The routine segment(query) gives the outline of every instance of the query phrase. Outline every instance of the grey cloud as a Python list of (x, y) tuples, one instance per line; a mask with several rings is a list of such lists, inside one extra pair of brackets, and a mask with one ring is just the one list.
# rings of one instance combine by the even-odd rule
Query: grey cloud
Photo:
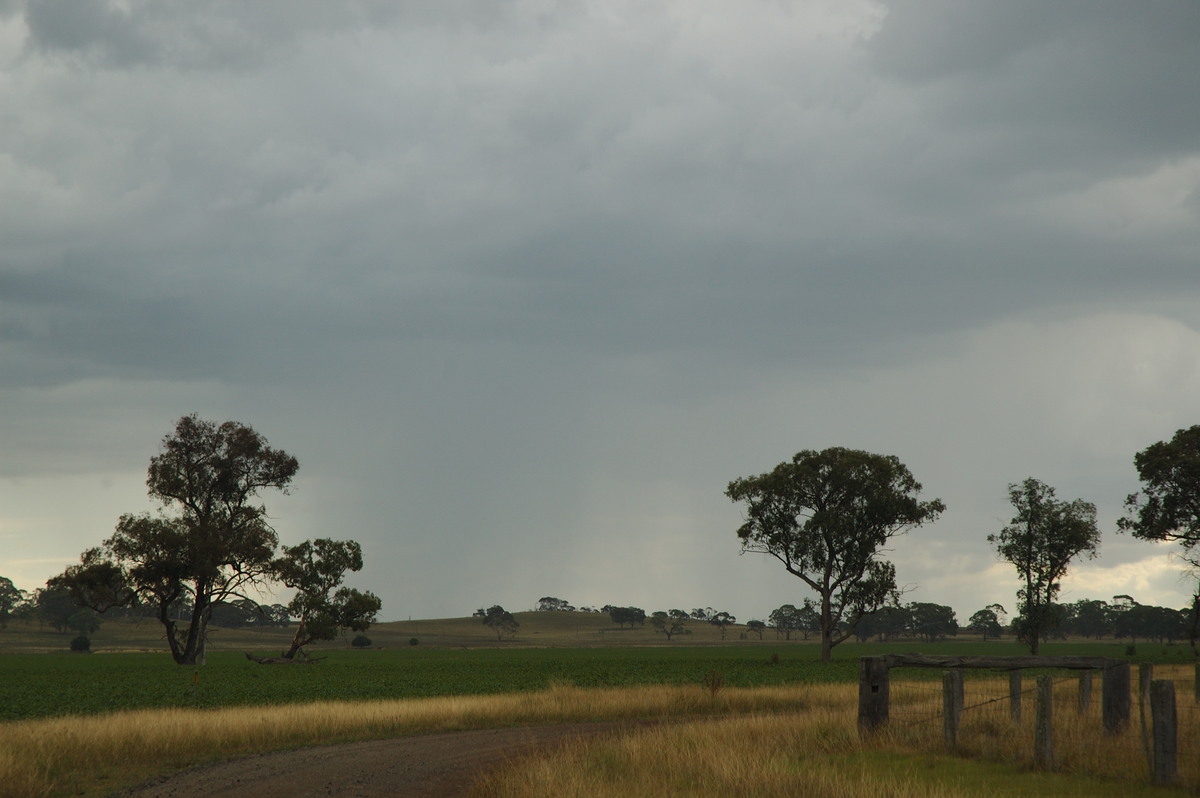
[(155, 48), (136, 28), (130, 15), (114, 8), (105, 0), (27, 0), (26, 17), (33, 46), (51, 52), (61, 51), (95, 55), (104, 61), (124, 65), (147, 61), (153, 58)]
[[(481, 552), (500, 539), (530, 562), (547, 550), (598, 556), (615, 547), (687, 548), (698, 572), (719, 574), (735, 552), (735, 511), (719, 493), (730, 477), (767, 468), (801, 448), (840, 444), (896, 452), (965, 519), (964, 528), (931, 535), (976, 535), (1003, 506), (1003, 481), (1022, 478), (1068, 438), (1053, 422), (1086, 415), (1022, 385), (996, 399), (989, 387), (1043, 347), (1061, 346), (1073, 323), (1113, 310), (1167, 317), (1198, 329), (1193, 115), (1188, 7), (1153, 13), (1110, 5), (894, 4), (882, 21), (867, 3), (771, 5), (734, 13), (718, 2), (642, 5), (280, 2), (141, 2), (80, 6), (86, 28), (53, 1), (27, 4), (31, 40), (0, 89), (6, 135), (0, 150), (0, 399), (15, 418), (0, 436), (16, 452), (7, 474), (64, 461), (98, 469), (106, 446), (140, 428), (149, 436), (121, 449), (140, 469), (173, 419), (186, 411), (247, 421), (302, 458), (309, 504), (280, 526), (299, 536), (351, 524), (377, 552), (382, 583), (392, 562), (421, 561), (411, 602), (451, 581), (488, 586), (455, 612), (500, 599), (512, 577)], [(986, 364), (974, 364), (970, 342), (1017, 319), (1034, 327), (1009, 348), (987, 337)], [(1170, 216), (1120, 230), (1096, 206), (1114, 192), (1137, 214)], [(1176, 424), (1177, 405), (1128, 389), (1130, 413)], [(1081, 486), (1121, 483), (1110, 463), (1070, 462)], [(74, 461), (69, 453), (94, 412), (94, 450)], [(1164, 328), (1146, 324), (1145, 350), (1153, 353)], [(684, 594), (696, 580), (662, 564)], [(57, 419), (69, 416), (71, 436), (52, 441)], [(1045, 393), (1069, 394), (1074, 371)], [(602, 591), (576, 601), (625, 601)], [(1134, 185), (1088, 192), (1132, 175)]]
[[(922, 85), (928, 114), (1002, 148), (992, 159), (997, 172), (1124, 170), (1157, 159), (1194, 152), (1200, 121), (1200, 107), (1189, 101), (1191, 78), (1200, 68), (1200, 53), (1194, 45), (1200, 35), (1200, 7), (1185, 1), (1157, 4), (1151, 14), (1146, 8), (1118, 2), (1005, 3), (891, 2), (879, 35), (867, 45), (875, 63), (884, 73)], [(1019, 155), (1020, 162), (996, 158)]]

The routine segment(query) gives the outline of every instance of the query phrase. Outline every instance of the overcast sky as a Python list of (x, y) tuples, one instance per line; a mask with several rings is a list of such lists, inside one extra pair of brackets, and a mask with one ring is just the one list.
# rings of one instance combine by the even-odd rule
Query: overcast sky
[(1138, 489), (1133, 454), (1200, 419), (1200, 3), (1107, 0), (706, 2), (199, 0), (0, 0), (0, 573), (31, 591), (111, 533), (119, 514), (154, 509), (145, 492), (146, 464), (182, 414), (247, 423), (302, 463), (293, 493), (263, 497), (285, 543), (318, 536), (359, 539), (368, 564), (351, 582), (382, 597), (384, 620), (460, 616), (495, 603), (520, 611), (551, 595), (579, 605), (728, 610), (744, 621), (811, 595), (773, 559), (738, 552), (741, 511), (722, 494), (730, 480), (767, 471), (800, 450), (844, 446), (898, 456), (948, 509), (938, 521), (897, 540), (890, 554), (909, 599), (953, 605), (961, 622), (989, 602), (1015, 609), (1016, 573), (985, 542), (1012, 517), (1006, 486), (1030, 476), (1098, 505), (1104, 535), (1099, 559), (1073, 567), (1061, 600), (1129, 595), (1144, 603), (1184, 606), (1192, 588), (1171, 551), (1115, 533), (1125, 495)]

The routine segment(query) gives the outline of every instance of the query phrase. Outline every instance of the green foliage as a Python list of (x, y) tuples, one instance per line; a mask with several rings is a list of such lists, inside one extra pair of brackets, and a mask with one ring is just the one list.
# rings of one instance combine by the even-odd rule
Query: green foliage
[(1143, 492), (1128, 495), (1125, 504), (1128, 515), (1118, 521), (1119, 528), (1140, 539), (1180, 542), (1187, 559), (1196, 564), (1194, 549), (1200, 542), (1200, 424), (1186, 429), (1178, 430), (1170, 441), (1156, 443), (1135, 455), (1134, 462), (1143, 485)]
[(25, 600), (25, 593), (17, 588), (11, 580), (5, 577), (0, 577), (0, 630), (5, 627), (14, 610)]
[(980, 635), (983, 640), (991, 638), (997, 639), (1001, 637), (1002, 631), (1002, 624), (996, 611), (990, 607), (986, 607), (975, 612), (968, 621), (967, 631)]
[(681, 634), (690, 634), (691, 630), (687, 628), (687, 623), (691, 615), (680, 609), (673, 609), (669, 611), (655, 611), (650, 617), (650, 622), (656, 633), (664, 634), (667, 640), (671, 640), (674, 635)]
[(958, 634), (958, 626), (954, 610), (948, 606), (925, 602), (913, 602), (905, 606), (908, 616), (907, 634), (926, 642), (937, 642)]
[(921, 486), (896, 457), (836, 447), (820, 451), (804, 450), (766, 474), (733, 480), (725, 492), (732, 501), (746, 503), (746, 521), (737, 531), (744, 552), (764, 553), (779, 560), (787, 571), (800, 579), (819, 595), (823, 658), (831, 659), (833, 647), (847, 640), (862, 617), (896, 599), (897, 587), (894, 566), (879, 555), (892, 537), (936, 519), (945, 508), (941, 500), (918, 501)]
[(1031, 653), (1037, 654), (1042, 640), (1060, 625), (1062, 617), (1054, 602), (1071, 561), (1080, 556), (1095, 558), (1100, 540), (1095, 504), (1079, 499), (1069, 502), (1055, 499), (1055, 490), (1039, 480), (1028, 478), (1021, 483), (1008, 485), (1010, 500), (1017, 512), (1009, 524), (1000, 533), (987, 536), (1000, 556), (1014, 565), (1024, 585), (1018, 590), (1019, 616), (1013, 624), (1019, 638), (1029, 645)]
[(496, 633), (498, 641), (506, 635), (514, 636), (521, 625), (512, 614), (499, 605), (494, 605), (482, 613), (482, 623), (492, 629)]
[[(270, 579), (278, 538), (266, 519), (266, 508), (257, 501), (259, 492), (270, 488), (286, 491), (299, 466), (297, 459), (283, 451), (272, 449), (264, 438), (248, 426), (232, 421), (218, 425), (192, 415), (180, 417), (172, 433), (164, 437), (160, 452), (150, 459), (147, 482), (149, 496), (176, 515), (125, 514), (118, 522), (115, 533), (100, 546), (84, 552), (79, 562), (51, 581), (49, 586), (69, 589), (76, 602), (102, 612), (111, 607), (140, 603), (154, 608), (162, 625), (174, 660), (181, 664), (193, 664), (204, 649), (206, 630), (215, 604), (249, 597), (244, 592)], [(170, 610), (182, 606), (190, 607), (187, 620), (179, 621)]]
[(354, 637), (351, 641), (351, 646), (355, 648), (368, 648), (373, 644), (369, 637), (360, 634)]
[(611, 620), (619, 626), (623, 628), (627, 623), (631, 629), (635, 625), (642, 626), (645, 622), (646, 618), (646, 614), (643, 609), (635, 607), (620, 607), (608, 605), (603, 608), (603, 611), (608, 613)]
[(78, 653), (85, 653), (90, 652), (91, 646), (90, 639), (85, 635), (80, 634), (70, 642), (70, 651)]
[(282, 556), (275, 560), (274, 567), (277, 579), (297, 591), (288, 608), (289, 613), (300, 621), (289, 648), (282, 656), (291, 659), (302, 646), (315, 641), (332, 639), (342, 630), (366, 631), (374, 621), (381, 606), (381, 600), (372, 593), (341, 586), (347, 571), (360, 571), (363, 566), (361, 545), (354, 541), (340, 541), (322, 538), (283, 548)]
[(546, 611), (573, 612), (577, 609), (566, 600), (555, 597), (542, 597), (538, 602), (535, 608), (536, 611)]
[(725, 611), (721, 611), (713, 614), (706, 620), (711, 624), (715, 626), (720, 630), (721, 638), (724, 639), (727, 628), (736, 623), (736, 617)]

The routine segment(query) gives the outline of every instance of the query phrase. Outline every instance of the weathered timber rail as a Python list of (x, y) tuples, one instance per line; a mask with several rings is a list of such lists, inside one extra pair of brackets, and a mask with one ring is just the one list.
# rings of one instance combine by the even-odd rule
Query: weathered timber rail
[(937, 656), (920, 654), (900, 654), (861, 658), (882, 662), (888, 668), (895, 667), (989, 669), (1000, 670), (1045, 669), (1101, 670), (1129, 663), (1125, 660), (1101, 657), (1069, 656), (960, 656), (953, 655)]
[[(869, 732), (887, 723), (889, 715), (890, 691), (889, 671), (893, 668), (939, 668), (950, 672), (948, 693), (957, 695), (960, 714), (962, 692), (961, 673), (962, 669), (984, 669), (1010, 672), (1010, 691), (1014, 719), (1019, 717), (1020, 671), (1030, 669), (1064, 669), (1090, 672), (1099, 671), (1103, 674), (1102, 694), (1104, 726), (1109, 733), (1117, 733), (1129, 724), (1131, 709), (1130, 682), (1130, 664), (1127, 660), (1099, 657), (1083, 657), (1061, 656), (1054, 657), (952, 656), (935, 656), (919, 654), (899, 654), (861, 658), (858, 724), (860, 732)], [(1090, 677), (1081, 681), (1081, 701), (1084, 689), (1090, 694)], [(955, 713), (953, 698), (948, 698), (947, 717)]]

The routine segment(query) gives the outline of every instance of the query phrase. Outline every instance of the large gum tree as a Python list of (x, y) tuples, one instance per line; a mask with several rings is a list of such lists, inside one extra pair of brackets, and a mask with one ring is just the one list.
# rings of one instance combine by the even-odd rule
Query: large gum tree
[(1059, 624), (1059, 617), (1054, 603), (1071, 562), (1080, 557), (1095, 558), (1100, 540), (1095, 504), (1079, 499), (1071, 501), (1057, 500), (1054, 488), (1034, 478), (1027, 478), (1022, 483), (1009, 484), (1009, 498), (1017, 513), (1000, 533), (987, 536), (1001, 558), (1014, 565), (1022, 584), (1017, 593), (1019, 614), (1014, 623), (1018, 638), (1029, 646), (1031, 654), (1038, 654), (1041, 641)]
[(732, 501), (745, 504), (745, 521), (737, 532), (744, 552), (762, 553), (775, 558), (818, 595), (822, 661), (830, 661), (834, 647), (852, 636), (859, 619), (898, 598), (894, 565), (881, 555), (892, 538), (934, 520), (946, 509), (940, 500), (920, 501), (921, 486), (897, 457), (838, 447), (818, 451), (805, 450), (766, 473), (732, 481), (725, 492)]
[[(1200, 425), (1178, 430), (1169, 441), (1156, 442), (1134, 456), (1134, 463), (1143, 487), (1142, 491), (1129, 495), (1125, 502), (1126, 516), (1118, 521), (1119, 529), (1143, 540), (1178, 542), (1182, 550), (1181, 558), (1192, 567), (1193, 572), (1200, 573), (1200, 451)], [(1189, 623), (1189, 637), (1194, 653), (1200, 636), (1200, 586), (1193, 594)]]
[(248, 592), (275, 578), (278, 540), (259, 495), (271, 489), (286, 492), (299, 467), (296, 457), (271, 447), (265, 438), (247, 425), (231, 421), (218, 424), (191, 415), (180, 417), (172, 433), (164, 437), (160, 453), (151, 458), (147, 478), (148, 494), (163, 505), (159, 514), (125, 514), (119, 519), (114, 534), (100, 546), (84, 552), (79, 563), (52, 580), (53, 585), (68, 588), (77, 602), (102, 612), (113, 606), (138, 604), (152, 607), (162, 625), (172, 656), (179, 665), (203, 662), (207, 627), (216, 604), (249, 598)]

